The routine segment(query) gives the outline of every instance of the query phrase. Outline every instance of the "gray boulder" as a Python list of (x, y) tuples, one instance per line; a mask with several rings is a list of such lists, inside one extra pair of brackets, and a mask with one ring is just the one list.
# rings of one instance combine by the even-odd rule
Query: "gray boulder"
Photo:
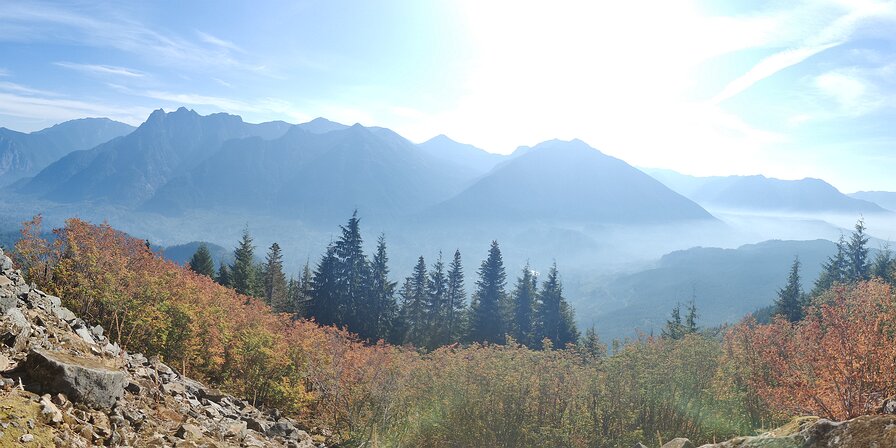
[(73, 401), (83, 403), (94, 408), (111, 408), (122, 395), (127, 384), (125, 372), (110, 369), (97, 360), (72, 356), (63, 353), (40, 350), (31, 350), (22, 366), (28, 380), (29, 386), (38, 388), (41, 393), (64, 393)]
[(695, 448), (695, 446), (689, 439), (685, 438), (675, 438), (664, 444), (661, 448)]

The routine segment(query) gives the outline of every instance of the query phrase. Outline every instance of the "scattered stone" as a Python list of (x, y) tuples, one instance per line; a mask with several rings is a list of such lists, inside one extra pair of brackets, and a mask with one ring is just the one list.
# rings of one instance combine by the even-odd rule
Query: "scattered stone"
[(203, 433), (201, 429), (197, 426), (189, 423), (185, 423), (180, 426), (175, 434), (175, 436), (185, 440), (197, 440), (203, 438)]
[(21, 436), (19, 440), (22, 443), (29, 443), (33, 441), (34, 440), (34, 436), (31, 434), (25, 434)]

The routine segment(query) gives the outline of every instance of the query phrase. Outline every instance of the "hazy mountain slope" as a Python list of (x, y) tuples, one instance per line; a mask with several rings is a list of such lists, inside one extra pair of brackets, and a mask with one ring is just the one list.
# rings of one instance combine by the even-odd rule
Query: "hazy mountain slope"
[(87, 118), (64, 122), (42, 130), (30, 133), (22, 133), (0, 127), (0, 185), (8, 185), (22, 178), (33, 175), (51, 163), (71, 152), (88, 149), (115, 138), (132, 132), (135, 128), (129, 125), (104, 118)]
[[(161, 250), (163, 257), (176, 263), (182, 265), (188, 263), (202, 242), (195, 241), (192, 242), (155, 249)], [(228, 263), (232, 260), (232, 251), (213, 243), (206, 243), (216, 267), (217, 268), (223, 260)]]
[(826, 240), (796, 241), (773, 240), (755, 244), (744, 245), (736, 249), (696, 248), (673, 252), (662, 257), (654, 268), (617, 277), (585, 301), (575, 304), (581, 320), (588, 323), (592, 318), (602, 333), (613, 337), (634, 335), (636, 329), (647, 332), (658, 331), (664, 324), (676, 302), (685, 303), (696, 297), (701, 326), (710, 326), (736, 321), (746, 314), (772, 303), (777, 296), (777, 290), (785, 284), (793, 258), (799, 255), (802, 265), (802, 282), (804, 290), (810, 290), (823, 262), (835, 252), (835, 243)]
[(146, 209), (171, 213), (198, 208), (221, 208), (258, 211), (275, 215), (297, 217), (306, 220), (341, 219), (357, 207), (367, 216), (397, 216), (421, 210), (454, 194), (470, 176), (469, 172), (452, 166), (428, 155), (399, 135), (382, 128), (366, 128), (360, 125), (318, 133), (309, 132), (300, 124), (277, 140), (244, 139), (231, 141), (223, 145), (222, 149), (188, 172), (172, 180), (144, 205)]
[(878, 191), (860, 191), (855, 193), (849, 194), (850, 197), (866, 201), (872, 202), (890, 211), (896, 211), (896, 192)]
[(184, 172), (219, 149), (223, 142), (230, 139), (259, 135), (276, 138), (288, 129), (288, 124), (278, 122), (255, 125), (243, 122), (240, 117), (221, 113), (204, 116), (180, 107), (176, 112), (167, 113), (158, 109), (133, 133), (87, 151), (70, 154), (49, 166), (28, 183), (18, 187), (19, 192), (39, 194), (48, 199), (61, 202), (96, 201), (115, 204), (134, 205), (152, 196), (156, 189), (175, 176)]
[(654, 179), (620, 160), (603, 154), (579, 140), (567, 141), (552, 140), (538, 145), (519, 156), (504, 162), (464, 191), (432, 210), (430, 215), (437, 218), (460, 217), (467, 219), (502, 220), (543, 220), (612, 223), (653, 223), (714, 218), (696, 204), (669, 189)]
[(811, 178), (796, 180), (782, 180), (759, 175), (749, 176), (731, 176), (697, 177), (684, 175), (673, 171), (652, 169), (646, 171), (670, 188), (708, 208), (719, 208), (761, 211), (837, 213), (867, 213), (884, 212), (882, 208), (872, 202), (845, 195), (823, 180)]
[(419, 148), (434, 157), (454, 163), (468, 168), (475, 171), (479, 175), (484, 174), (489, 171), (507, 157), (505, 156), (488, 152), (472, 145), (459, 143), (444, 135), (439, 135), (425, 142), (418, 144)]

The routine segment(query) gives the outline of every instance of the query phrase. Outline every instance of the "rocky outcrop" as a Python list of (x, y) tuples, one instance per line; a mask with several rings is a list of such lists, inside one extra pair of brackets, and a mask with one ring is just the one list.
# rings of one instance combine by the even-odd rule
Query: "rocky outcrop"
[(20, 272), (13, 269), (11, 261), (0, 251), (0, 387), (0, 419), (5, 425), (0, 432), (0, 446), (59, 446), (82, 447), (96, 446), (199, 447), (281, 447), (308, 448), (325, 446), (324, 434), (312, 436), (297, 422), (273, 410), (259, 410), (248, 402), (186, 377), (159, 359), (125, 351), (109, 339), (101, 327), (89, 325), (61, 305), (61, 300), (26, 284)]
[(29, 386), (40, 392), (63, 393), (75, 401), (94, 408), (111, 409), (124, 393), (126, 382), (126, 374), (109, 363), (96, 359), (74, 356), (59, 352), (51, 352), (39, 349), (31, 349), (20, 369), (27, 374)]
[[(801, 417), (795, 418), (782, 427), (757, 436), (739, 437), (720, 443), (702, 445), (698, 448), (828, 448), (832, 447), (847, 448), (873, 448), (896, 447), (896, 415), (867, 415), (841, 422), (836, 422), (816, 417)], [(667, 443), (661, 448), (682, 448), (695, 446), (688, 439), (678, 438)], [(645, 447), (639, 444), (635, 448)]]

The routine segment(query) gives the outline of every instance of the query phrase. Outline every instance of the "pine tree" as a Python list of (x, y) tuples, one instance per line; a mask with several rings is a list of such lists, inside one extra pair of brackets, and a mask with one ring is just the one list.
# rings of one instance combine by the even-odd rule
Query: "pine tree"
[(574, 343), (578, 338), (573, 311), (566, 301), (562, 294), (563, 289), (556, 263), (554, 263), (549, 271), (546, 279), (542, 284), (542, 288), (537, 297), (536, 316), (536, 343), (542, 342), (544, 339), (548, 339), (553, 347), (562, 347), (569, 343)]
[(800, 278), (800, 262), (798, 257), (795, 257), (791, 267), (786, 286), (778, 291), (778, 298), (775, 303), (775, 314), (782, 316), (791, 322), (797, 322), (803, 318), (803, 310), (804, 300)]
[(220, 285), (228, 287), (232, 287), (232, 283), (230, 270), (227, 264), (222, 262), (219, 267), (218, 271), (216, 275), (215, 280)]
[(198, 274), (208, 276), (206, 277), (214, 278), (215, 274), (214, 263), (210, 252), (206, 243), (200, 243), (196, 251), (189, 262), (189, 266), (192, 271)]
[(871, 266), (870, 272), (872, 277), (878, 278), (883, 281), (894, 285), (894, 268), (896, 268), (896, 261), (894, 261), (893, 254), (888, 245), (881, 248)]
[(369, 265), (362, 248), (363, 241), (360, 232), (360, 221), (355, 210), (347, 225), (341, 226), (342, 234), (334, 246), (334, 253), (338, 261), (337, 266), (336, 290), (339, 313), (339, 325), (346, 325), (352, 331), (358, 331), (362, 326), (361, 321), (365, 317), (360, 315), (364, 300), (365, 288), (369, 274)]
[(290, 278), (287, 288), (287, 294), (288, 312), (292, 314), (294, 319), (304, 318), (309, 316), (310, 303), (312, 298), (313, 275), (307, 261), (303, 268), (302, 275), (300, 279)]
[(338, 324), (340, 312), (337, 291), (337, 275), (338, 263), (333, 246), (330, 245), (318, 264), (311, 281), (311, 295), (312, 299), (309, 304), (309, 315), (322, 325), (331, 325)]
[(388, 339), (390, 335), (397, 316), (397, 306), (394, 294), (396, 283), (389, 280), (388, 256), (386, 250), (385, 238), (382, 234), (378, 239), (377, 250), (372, 260), (366, 294), (365, 311), (365, 319), (366, 337), (370, 339)]
[(847, 272), (848, 267), (847, 264), (846, 245), (845, 238), (841, 235), (836, 247), (837, 251), (835, 255), (830, 257), (822, 266), (822, 271), (815, 283), (811, 296), (816, 297), (822, 294), (836, 284), (842, 284), (847, 282), (848, 275)]
[(466, 306), (466, 295), (464, 289), (464, 276), (460, 251), (456, 250), (452, 261), (449, 265), (447, 276), (446, 309), (446, 321), (448, 336), (448, 342), (457, 342), (461, 340), (465, 332), (464, 318)]
[(287, 296), (287, 286), (285, 277), (282, 267), (282, 253), (279, 245), (275, 241), (269, 249), (263, 271), (264, 299), (274, 312), (283, 313), (290, 312), (290, 308)]
[(581, 344), (581, 351), (587, 356), (592, 359), (599, 359), (605, 357), (607, 354), (607, 347), (600, 339), (593, 325), (586, 331), (584, 339)]
[(445, 273), (445, 268), (440, 251), (439, 257), (432, 267), (428, 274), (427, 287), (427, 295), (426, 312), (428, 323), (429, 342), (428, 347), (432, 349), (449, 343), (450, 338), (447, 319), (448, 315), (448, 279)]
[(692, 298), (688, 305), (687, 313), (685, 319), (685, 325), (684, 329), (687, 334), (693, 334), (697, 333), (699, 329), (697, 323), (698, 316), (696, 304), (696, 299)]
[(561, 316), (558, 346), (563, 347), (569, 344), (575, 344), (578, 342), (580, 335), (576, 325), (574, 309), (561, 295), (561, 299), (560, 303), (561, 307)]
[(401, 292), (403, 303), (403, 309), (405, 332), (404, 342), (419, 347), (425, 346), (428, 341), (428, 317), (426, 313), (427, 309), (427, 272), (424, 258), (420, 256), (411, 276), (407, 278)]
[(504, 326), (501, 307), (504, 301), (506, 282), (506, 275), (500, 250), (497, 241), (493, 241), (490, 248), (488, 258), (483, 261), (478, 271), (479, 277), (476, 283), (477, 287), (471, 306), (469, 341), (477, 342), (503, 343), (504, 339)]
[(509, 334), (519, 343), (523, 345), (532, 347), (534, 342), (534, 310), (537, 292), (536, 285), (537, 279), (528, 262), (523, 269), (521, 275), (518, 279), (510, 300), (510, 309), (508, 314), (509, 330)]
[(254, 249), (253, 240), (247, 228), (243, 231), (242, 239), (234, 252), (234, 262), (230, 269), (231, 273), (231, 283), (233, 287), (238, 293), (248, 295), (254, 295), (257, 284), (257, 274), (254, 262)]
[(847, 281), (851, 283), (870, 279), (870, 268), (868, 260), (868, 250), (867, 245), (869, 238), (865, 232), (866, 228), (864, 224), (864, 219), (859, 219), (855, 225), (855, 229), (846, 247), (847, 267), (846, 266)]
[(678, 302), (673, 309), (670, 320), (667, 320), (666, 326), (662, 331), (662, 338), (667, 339), (678, 340), (683, 338), (686, 333), (686, 329), (682, 322), (680, 305)]

